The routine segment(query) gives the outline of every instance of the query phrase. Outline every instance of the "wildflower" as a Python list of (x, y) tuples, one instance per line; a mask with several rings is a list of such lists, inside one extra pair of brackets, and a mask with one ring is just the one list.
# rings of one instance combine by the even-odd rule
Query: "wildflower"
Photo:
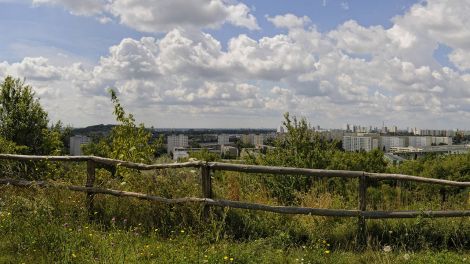
[(63, 226), (65, 228), (66, 228), (70, 225), (68, 223), (64, 223)]
[(234, 258), (232, 257), (231, 256), (230, 261), (234, 261)]
[(392, 247), (388, 245), (387, 245), (383, 247), (383, 251), (387, 253), (392, 251)]
[(224, 256), (224, 260), (227, 260), (229, 257), (228, 256)]
[(409, 260), (410, 259), (410, 255), (407, 253), (406, 254), (405, 253), (403, 257), (405, 260)]
[(330, 250), (325, 250), (325, 254), (329, 254), (330, 252)]
[(179, 231), (182, 233), (185, 233), (185, 231), (183, 230)]
[(76, 258), (76, 254), (72, 253), (72, 257), (75, 258)]
[(321, 242), (324, 244), (326, 244), (326, 241), (324, 240)]

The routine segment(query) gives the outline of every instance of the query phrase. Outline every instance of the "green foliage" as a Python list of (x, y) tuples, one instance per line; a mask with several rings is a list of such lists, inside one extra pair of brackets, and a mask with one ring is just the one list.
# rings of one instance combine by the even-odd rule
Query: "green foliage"
[(150, 163), (156, 150), (162, 143), (161, 138), (151, 144), (150, 143), (152, 135), (144, 126), (144, 124), (136, 125), (135, 120), (132, 114), (127, 114), (121, 105), (114, 90), (110, 89), (109, 91), (114, 108), (113, 114), (115, 115), (118, 125), (113, 128), (109, 136), (101, 140), (97, 143), (91, 144), (85, 147), (84, 152), (88, 154), (141, 163)]
[(0, 135), (7, 140), (14, 142), (18, 145), (27, 147), (25, 152), (29, 154), (56, 154), (60, 152), (62, 148), (62, 144), (59, 140), (60, 134), (53, 130), (48, 130), (48, 115), (42, 108), (38, 100), (34, 98), (34, 93), (29, 85), (25, 85), (24, 81), (7, 76), (4, 81), (0, 83)]
[(206, 149), (202, 149), (201, 151), (195, 151), (189, 152), (189, 156), (190, 158), (194, 158), (198, 160), (210, 162), (215, 161), (219, 161), (221, 158), (219, 154), (211, 152), (210, 151)]
[[(291, 118), (287, 112), (283, 124), (287, 129), (287, 133), (273, 142), (274, 148), (267, 151), (265, 155), (260, 155), (248, 158), (248, 162), (264, 165), (322, 169), (358, 170), (359, 171), (381, 172), (385, 171), (386, 163), (383, 159), (383, 152), (376, 150), (369, 152), (345, 152), (340, 150), (337, 146), (337, 141), (329, 142), (316, 133), (307, 122), (305, 118), (299, 120), (295, 117)], [(266, 184), (269, 188), (273, 196), (278, 198), (281, 203), (296, 203), (295, 192), (307, 192), (318, 179), (317, 177), (283, 175), (266, 177)], [(331, 189), (341, 186), (342, 191), (346, 187), (342, 181), (338, 179), (331, 179), (329, 184)]]
[(328, 169), (341, 170), (365, 171), (370, 172), (385, 172), (387, 164), (383, 158), (383, 152), (377, 149), (373, 150), (369, 152), (362, 151), (360, 152), (351, 152), (335, 151), (331, 157), (330, 163), (327, 167)]
[(298, 121), (296, 117), (290, 118), (289, 113), (284, 114), (285, 121), (282, 123), (287, 129), (287, 133), (273, 142), (275, 148), (267, 151), (266, 155), (259, 157), (258, 163), (265, 165), (269, 165), (286, 166), (304, 168), (325, 168), (328, 166), (330, 157), (335, 150), (334, 145), (327, 141), (322, 139), (319, 134), (315, 133), (304, 117)]

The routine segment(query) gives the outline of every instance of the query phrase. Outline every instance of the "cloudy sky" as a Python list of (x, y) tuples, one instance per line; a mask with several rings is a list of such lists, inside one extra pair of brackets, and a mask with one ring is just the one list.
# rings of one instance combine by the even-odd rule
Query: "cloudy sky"
[(324, 127), (343, 127), (347, 123), (381, 126), (382, 122), (400, 127), (443, 128), (470, 128), (470, 0), (391, 1), (271, 0), (0, 0), (0, 77), (11, 75), (26, 79), (34, 88), (53, 121), (59, 120), (77, 127), (102, 123), (113, 123), (112, 108), (107, 91), (110, 86), (116, 89), (125, 108), (148, 126), (163, 127), (277, 127), (284, 112), (307, 117), (312, 124)]

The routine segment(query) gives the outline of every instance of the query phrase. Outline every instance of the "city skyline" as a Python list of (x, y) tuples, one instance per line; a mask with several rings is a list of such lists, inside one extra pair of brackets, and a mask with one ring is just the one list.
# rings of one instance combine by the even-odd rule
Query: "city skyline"
[(404, 1), (339, 1), (327, 0), (286, 2), (282, 1), (166, 0), (91, 0), (81, 1), (59, 0), (0, 0), (0, 78), (9, 75), (25, 79), (33, 87), (53, 122), (60, 120), (75, 127), (114, 123), (110, 99), (106, 92), (109, 87), (115, 88), (125, 109), (148, 127), (165, 128), (275, 128), (279, 126), (284, 112), (307, 118), (315, 127), (342, 128), (347, 124), (365, 124), (379, 127), (382, 122), (401, 128), (412, 127), (432, 129), (470, 129), (470, 41), (469, 17), (470, 1)]

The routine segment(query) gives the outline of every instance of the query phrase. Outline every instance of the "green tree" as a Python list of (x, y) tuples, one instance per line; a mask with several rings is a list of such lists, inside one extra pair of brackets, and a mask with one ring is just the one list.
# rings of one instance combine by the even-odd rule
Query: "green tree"
[[(325, 168), (329, 165), (332, 154), (336, 151), (335, 144), (327, 141), (312, 129), (305, 118), (299, 120), (295, 117), (291, 118), (289, 113), (285, 113), (283, 125), (287, 128), (287, 132), (282, 137), (278, 137), (274, 142), (274, 148), (267, 150), (266, 154), (249, 158), (249, 162), (263, 165), (321, 169)], [(295, 203), (295, 192), (304, 192), (310, 189), (316, 179), (315, 177), (301, 176), (284, 175), (278, 176), (265, 177), (265, 183), (269, 188), (273, 196), (278, 198), (282, 203)]]
[(49, 122), (47, 112), (43, 110), (31, 87), (25, 84), (22, 80), (8, 76), (0, 84), (0, 135), (5, 139), (13, 142), (17, 145), (27, 147), (24, 152), (30, 154), (59, 154), (63, 146), (60, 140), (60, 132), (56, 130), (47, 128)]
[(109, 91), (114, 108), (113, 114), (115, 115), (118, 125), (112, 128), (110, 135), (107, 137), (94, 144), (90, 144), (85, 147), (85, 153), (122, 160), (144, 163), (150, 163), (158, 146), (162, 144), (161, 138), (151, 143), (152, 133), (144, 127), (144, 124), (136, 125), (135, 123), (135, 119), (132, 114), (127, 114), (121, 104), (114, 90), (110, 89)]

